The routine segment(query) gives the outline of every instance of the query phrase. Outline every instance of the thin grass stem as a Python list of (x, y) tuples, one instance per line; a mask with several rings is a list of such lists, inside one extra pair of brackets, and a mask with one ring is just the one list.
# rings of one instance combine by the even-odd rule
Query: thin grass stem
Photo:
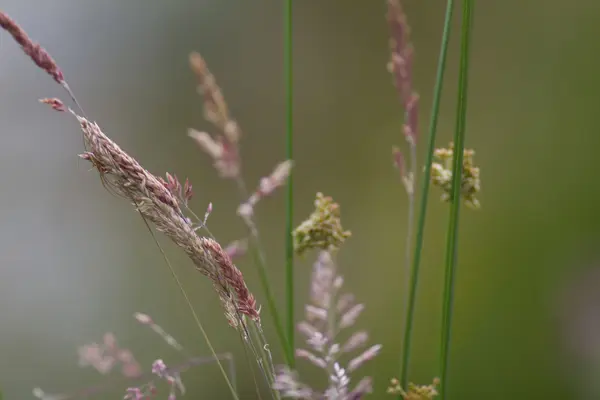
[(261, 332), (260, 327), (256, 325), (257, 324), (253, 322), (249, 324), (249, 331), (251, 336), (251, 340), (261, 344), (258, 348), (257, 361), (260, 367), (261, 367), (271, 394), (272, 398), (276, 400), (280, 400), (280, 395), (277, 390), (273, 389), (273, 385), (275, 377), (275, 373), (273, 363), (268, 350), (267, 344), (264, 337)]
[[(115, 389), (119, 385), (129, 384), (135, 382), (151, 381), (156, 378), (155, 374), (151, 372), (147, 372), (136, 377), (121, 379), (116, 381), (88, 387), (71, 392), (62, 394), (47, 395), (49, 398), (59, 400), (79, 400), (91, 398), (98, 398), (99, 394), (105, 393)], [(167, 369), (171, 373), (179, 373), (187, 371), (194, 367), (208, 364), (215, 361), (214, 356), (207, 357), (190, 357), (183, 362)], [(233, 357), (230, 353), (217, 354), (219, 359), (228, 362), (230, 366), (230, 371), (231, 381), (235, 383), (235, 365)]]
[(401, 365), (401, 383), (402, 387), (407, 387), (413, 323), (418, 283), (419, 270), (426, 218), (428, 196), (429, 192), (431, 167), (433, 156), (441, 98), (447, 55), (448, 46), (450, 37), (452, 16), (454, 0), (447, 0), (443, 32), (438, 62), (429, 127), (427, 155), (426, 154), (424, 177), (422, 180), (420, 206), (412, 268), (404, 333), (403, 347)]
[(404, 293), (406, 293), (403, 309), (407, 311), (408, 301), (409, 282), (411, 274), (411, 248), (414, 231), (415, 205), (415, 195), (416, 197), (415, 189), (417, 182), (417, 150), (415, 141), (409, 141), (410, 149), (410, 163), (409, 176), (411, 180), (410, 192), (408, 194), (407, 227), (405, 249), (405, 265), (404, 278), (405, 282), (404, 289)]
[(289, 343), (286, 339), (282, 321), (276, 306), (275, 299), (270, 286), (265, 265), (265, 259), (261, 249), (259, 239), (257, 235), (251, 234), (252, 241), (250, 245), (253, 258), (258, 271), (261, 284), (265, 293), (268, 308), (273, 320), (278, 337), (287, 363), (293, 362), (293, 359), (289, 357), (292, 352), (293, 355), (293, 348), (290, 352)]
[[(290, 353), (288, 355), (288, 364), (292, 369), (295, 364), (294, 343), (295, 328), (294, 309), (294, 253), (292, 233), (293, 225), (293, 173), (290, 173), (287, 185), (286, 208), (286, 230), (285, 234), (286, 240), (285, 262), (286, 268), (285, 281), (286, 293), (287, 329), (288, 349)], [(293, 57), (293, 51), (292, 0), (286, 0), (284, 10), (285, 30), (284, 57), (284, 61), (286, 92), (286, 159), (293, 160)]]
[[(253, 217), (246, 221), (250, 232), (250, 248), (254, 262), (258, 272), (262, 288), (265, 294), (268, 308), (274, 323), (277, 335), (287, 363), (292, 362), (291, 354), (293, 354), (293, 348), (291, 349), (284, 330), (282, 319), (281, 319), (271, 287), (267, 272), (267, 264), (255, 218)], [(242, 199), (248, 198), (248, 194), (247, 187), (243, 178), (239, 177), (236, 181), (239, 193)]]
[(445, 398), (448, 385), (447, 378), (450, 344), (455, 282), (458, 254), (458, 238), (459, 214), (461, 199), (461, 189), (466, 121), (470, 42), (472, 27), (473, 0), (463, 0), (463, 6), (461, 34), (461, 45), (459, 79), (457, 114), (456, 119), (456, 129), (454, 138), (452, 188), (452, 192), (446, 250), (446, 270), (442, 320), (442, 329), (440, 359), (440, 376), (441, 380), (440, 395), (441, 400)]
[[(157, 245), (179, 289), (182, 294), (203, 337), (207, 344), (212, 355), (215, 359), (231, 393), (234, 400), (240, 400), (232, 383), (229, 379), (221, 362), (209, 338), (207, 333), (202, 324), (185, 289), (162, 247), (156, 237), (144, 215), (140, 214), (141, 218), (152, 236), (156, 245)], [(135, 207), (138, 207), (137, 203)]]

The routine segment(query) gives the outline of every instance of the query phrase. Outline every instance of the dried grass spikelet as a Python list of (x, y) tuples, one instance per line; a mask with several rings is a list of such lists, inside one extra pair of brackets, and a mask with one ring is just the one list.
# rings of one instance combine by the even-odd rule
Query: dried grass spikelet
[(228, 141), (234, 143), (238, 142), (241, 134), (237, 125), (232, 119), (229, 114), (229, 110), (223, 94), (215, 79), (214, 75), (209, 70), (205, 61), (201, 55), (196, 52), (192, 52), (189, 58), (191, 67), (199, 81), (198, 90), (204, 99), (204, 110), (205, 118), (223, 131)]
[[(238, 321), (243, 314), (254, 320), (259, 320), (259, 314), (254, 297), (249, 291), (241, 273), (218, 243), (211, 239), (198, 236), (193, 228), (191, 221), (185, 216), (175, 195), (177, 191), (181, 201), (185, 202), (191, 195), (191, 186), (188, 181), (182, 190), (175, 178), (168, 175), (166, 181), (151, 174), (103, 133), (97, 124), (89, 122), (86, 118), (76, 115), (84, 135), (87, 151), (80, 156), (91, 162), (99, 172), (102, 180), (107, 188), (131, 201), (144, 218), (154, 223), (157, 229), (164, 233), (186, 252), (200, 272), (210, 278), (225, 308), (230, 324), (237, 326)], [(76, 104), (77, 102), (64, 78), (63, 73), (51, 56), (38, 44), (32, 41), (21, 27), (7, 15), (0, 10), (0, 27), (9, 33), (36, 65), (52, 76), (54, 80), (66, 89)], [(64, 111), (64, 104), (58, 99), (41, 99), (57, 111)]]
[(199, 53), (193, 52), (189, 56), (190, 65), (199, 82), (197, 91), (203, 96), (203, 109), (205, 119), (215, 125), (222, 132), (214, 137), (206, 132), (200, 132), (193, 129), (189, 130), (188, 135), (214, 160), (214, 165), (222, 178), (239, 178), (241, 163), (238, 144), (241, 136), (241, 131), (236, 121), (231, 118), (228, 107), (223, 94), (214, 76), (209, 70), (205, 61)]
[(396, 146), (392, 150), (394, 165), (399, 170), (403, 185), (410, 197), (414, 197), (416, 166), (416, 147), (419, 134), (419, 95), (413, 90), (413, 74), (414, 52), (410, 36), (411, 30), (405, 13), (400, 0), (387, 0), (387, 13), (386, 18), (388, 23), (390, 34), (389, 44), (390, 48), (390, 60), (388, 64), (388, 70), (392, 75), (397, 92), (404, 111), (404, 119), (402, 129), (405, 139), (410, 147), (410, 155), (408, 159), (411, 164), (410, 168), (406, 167), (402, 151)]
[(66, 110), (65, 106), (61, 100), (56, 98), (43, 98), (38, 101), (41, 103), (49, 105), (50, 107), (56, 111), (63, 112), (67, 111)]
[(237, 210), (237, 214), (243, 218), (248, 225), (253, 225), (252, 221), (255, 207), (260, 200), (273, 194), (276, 189), (282, 186), (286, 183), (291, 171), (293, 164), (292, 160), (286, 160), (286, 161), (279, 163), (268, 176), (261, 178), (259, 186), (244, 203), (240, 204)]
[(58, 84), (65, 85), (64, 75), (54, 60), (45, 49), (41, 47), (38, 43), (35, 43), (19, 25), (6, 14), (0, 11), (0, 27), (8, 32), (21, 47), (25, 54), (29, 56), (36, 65), (48, 73)]
[(155, 224), (156, 228), (174, 241), (189, 257), (195, 265), (196, 269), (211, 280), (224, 305), (229, 321), (235, 327), (241, 313), (255, 320), (260, 319), (255, 299), (246, 286), (242, 273), (235, 267), (230, 258), (217, 242), (209, 238), (201, 237), (195, 232), (189, 219), (184, 214), (177, 199), (162, 180), (149, 172), (104, 134), (96, 123), (92, 123), (80, 116), (76, 116), (80, 124), (88, 150), (81, 157), (91, 162), (100, 173), (105, 186), (125, 198), (131, 200), (141, 214), (147, 219)]
[(388, 0), (387, 19), (390, 31), (390, 60), (388, 64), (388, 69), (392, 74), (394, 78), (394, 82), (399, 94), (402, 103), (406, 108), (407, 104), (414, 95), (412, 85), (412, 78), (414, 54), (413, 46), (410, 41), (410, 28), (402, 6), (399, 0)]
[(192, 138), (204, 152), (212, 158), (214, 167), (218, 172), (220, 177), (234, 179), (240, 177), (241, 162), (237, 143), (229, 141), (226, 136), (218, 135), (216, 139), (206, 132), (201, 132), (190, 128), (187, 135)]

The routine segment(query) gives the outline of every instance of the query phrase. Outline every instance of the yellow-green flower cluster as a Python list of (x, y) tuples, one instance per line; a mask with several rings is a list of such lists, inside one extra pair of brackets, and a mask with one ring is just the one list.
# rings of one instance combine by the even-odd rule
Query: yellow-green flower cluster
[(295, 252), (299, 255), (310, 249), (337, 250), (352, 233), (349, 231), (345, 231), (341, 226), (339, 205), (333, 201), (331, 197), (325, 196), (321, 193), (317, 193), (315, 204), (315, 211), (302, 223), (293, 232)]
[(432, 384), (428, 385), (418, 385), (411, 383), (408, 384), (408, 391), (404, 391), (401, 387), (397, 379), (391, 379), (391, 385), (387, 390), (388, 394), (399, 395), (405, 400), (430, 400), (438, 395), (437, 388), (440, 382), (438, 378), (435, 378)]
[[(435, 161), (431, 167), (431, 175), (432, 183), (441, 188), (444, 192), (442, 196), (442, 201), (450, 201), (452, 197), (452, 178), (453, 158), (454, 154), (453, 143), (450, 143), (449, 148), (444, 148), (436, 149), (434, 153)], [(473, 158), (475, 153), (473, 149), (464, 149), (463, 164), (463, 169), (461, 183), (461, 195), (464, 199), (467, 205), (475, 209), (480, 208), (480, 203), (476, 196), (480, 191), (480, 172), (478, 167), (474, 166)]]

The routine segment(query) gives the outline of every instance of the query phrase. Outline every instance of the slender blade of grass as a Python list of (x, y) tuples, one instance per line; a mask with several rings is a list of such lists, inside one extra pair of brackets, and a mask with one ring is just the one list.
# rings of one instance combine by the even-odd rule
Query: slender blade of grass
[(435, 142), (441, 97), (449, 42), (451, 29), (451, 23), (454, 0), (447, 0), (444, 24), (435, 83), (432, 108), (429, 125), (428, 144), (424, 173), (421, 188), (420, 207), (411, 275), (405, 324), (400, 376), (402, 387), (406, 388), (408, 381), (408, 373), (413, 324), (420, 263), (426, 217), (428, 196), (429, 192), (431, 167), (435, 146)]
[[(263, 346), (258, 346), (258, 349), (261, 362), (265, 377), (271, 393), (271, 397), (276, 400), (280, 400), (280, 395), (277, 390), (273, 389), (273, 385), (275, 377), (275, 371), (268, 368), (273, 366), (270, 357), (267, 352), (267, 348)], [(250, 333), (256, 343), (265, 343), (264, 337), (260, 333), (257, 326), (252, 322), (249, 326)]]
[(285, 359), (288, 364), (294, 360), (290, 358), (290, 354), (293, 354), (293, 349), (290, 350), (289, 343), (286, 339), (282, 322), (275, 303), (275, 299), (270, 286), (266, 269), (266, 264), (257, 236), (252, 236), (253, 238), (251, 246), (251, 251), (259, 273), (259, 277), (267, 300), (267, 305), (275, 326), (277, 335), (283, 350)]
[[(294, 253), (292, 233), (293, 223), (293, 173), (290, 173), (287, 186), (286, 207), (286, 250), (285, 254), (286, 262), (286, 274), (285, 283), (286, 287), (287, 329), (288, 348), (290, 352), (288, 355), (289, 366), (293, 368), (295, 363), (294, 344), (295, 327), (294, 312)], [(284, 14), (285, 26), (284, 61), (286, 92), (286, 159), (293, 160), (293, 66), (292, 61), (293, 47), (292, 24), (293, 20), (292, 15), (292, 0), (285, 0)]]
[[(251, 239), (250, 244), (252, 255), (254, 260), (254, 264), (259, 274), (260, 282), (266, 298), (268, 309), (276, 329), (276, 333), (283, 351), (286, 362), (290, 363), (290, 354), (293, 353), (293, 348), (290, 353), (288, 341), (285, 334), (283, 325), (270, 284), (267, 272), (267, 263), (264, 251), (262, 246), (256, 219), (252, 217), (247, 223)], [(248, 198), (248, 193), (245, 182), (242, 177), (238, 177), (236, 181), (239, 193), (240, 193), (242, 200)]]
[(459, 214), (461, 199), (461, 189), (466, 121), (470, 39), (472, 28), (472, 16), (473, 0), (463, 0), (463, 6), (461, 34), (461, 45), (456, 129), (454, 137), (453, 169), (452, 182), (452, 192), (449, 223), (447, 237), (446, 256), (445, 284), (443, 305), (440, 362), (440, 377), (441, 381), (440, 394), (440, 399), (444, 400), (448, 386), (447, 378), (450, 344), (456, 270), (457, 266)]
[[(237, 392), (229, 378), (215, 350), (201, 321), (194, 308), (193, 304), (175, 270), (151, 228), (149, 223), (143, 214), (139, 213), (140, 216), (151, 235), (171, 273), (172, 276), (185, 300), (196, 323), (211, 353), (218, 365), (219, 369), (225, 380), (234, 400), (239, 400)], [(132, 202), (139, 208), (138, 204), (134, 201)]]

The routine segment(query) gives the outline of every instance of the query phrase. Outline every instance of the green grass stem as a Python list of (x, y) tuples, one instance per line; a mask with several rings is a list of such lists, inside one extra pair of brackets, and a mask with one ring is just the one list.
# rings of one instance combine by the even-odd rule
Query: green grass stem
[(250, 246), (250, 250), (259, 274), (259, 276), (264, 293), (266, 297), (268, 310), (271, 315), (279, 341), (283, 350), (286, 363), (293, 362), (289, 355), (293, 353), (293, 349), (289, 349), (289, 344), (286, 338), (281, 318), (277, 308), (274, 296), (272, 292), (267, 273), (265, 259), (260, 246), (258, 235), (257, 234), (252, 236), (252, 242)]
[[(289, 366), (293, 368), (295, 364), (294, 344), (295, 340), (294, 295), (294, 253), (292, 232), (293, 226), (293, 173), (290, 173), (287, 186), (286, 205), (286, 226), (285, 235), (286, 239), (285, 258), (285, 284), (286, 290), (287, 332), (288, 348), (290, 352), (287, 357)], [(284, 61), (286, 96), (286, 159), (293, 160), (293, 60), (292, 56), (293, 52), (292, 19), (292, 0), (285, 0), (284, 15), (285, 26)]]
[(427, 155), (426, 156), (424, 175), (422, 181), (420, 203), (420, 207), (411, 275), (408, 298), (401, 364), (400, 380), (402, 387), (406, 388), (408, 381), (408, 373), (413, 324), (420, 263), (426, 217), (430, 180), (431, 167), (435, 146), (435, 142), (444, 76), (446, 64), (448, 46), (450, 37), (452, 15), (454, 0), (447, 0), (444, 24), (435, 83), (432, 108), (429, 126)]
[(440, 355), (440, 377), (441, 381), (440, 394), (441, 400), (445, 398), (448, 386), (447, 377), (450, 345), (455, 282), (458, 256), (458, 241), (459, 213), (461, 201), (461, 189), (466, 121), (470, 42), (472, 27), (473, 0), (463, 0), (463, 5), (461, 35), (461, 45), (459, 79), (457, 112), (456, 119), (456, 128), (454, 138), (454, 148), (452, 186), (452, 192), (446, 250), (445, 284), (443, 302), (442, 329)]

